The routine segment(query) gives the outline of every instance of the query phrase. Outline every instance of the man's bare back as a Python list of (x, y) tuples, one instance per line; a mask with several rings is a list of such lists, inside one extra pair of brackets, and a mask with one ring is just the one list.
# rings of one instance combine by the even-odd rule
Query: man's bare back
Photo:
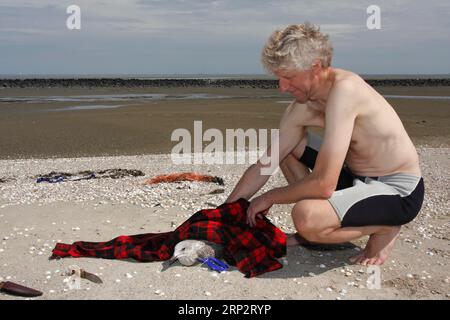
[[(394, 109), (383, 97), (356, 74), (342, 69), (334, 69), (335, 77), (335, 84), (331, 89), (330, 94), (340, 86), (335, 85), (341, 82), (351, 83), (355, 93), (351, 99), (357, 109), (357, 113), (345, 162), (354, 173), (363, 176), (382, 176), (397, 173), (408, 173), (419, 176), (421, 175), (417, 152)], [(319, 102), (309, 101), (303, 104), (294, 101), (287, 109), (280, 127), (291, 125), (305, 127), (326, 127), (325, 119), (326, 107)], [(288, 139), (294, 137), (284, 136)], [(288, 130), (286, 132), (296, 132)]]

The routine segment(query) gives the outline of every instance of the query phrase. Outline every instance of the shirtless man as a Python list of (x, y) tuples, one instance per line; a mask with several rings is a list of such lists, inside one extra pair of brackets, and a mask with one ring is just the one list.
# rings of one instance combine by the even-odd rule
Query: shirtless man
[[(413, 220), (420, 210), (424, 195), (424, 186), (416, 150), (395, 111), (385, 99), (355, 73), (331, 67), (332, 48), (327, 35), (322, 34), (316, 26), (308, 24), (292, 25), (272, 34), (262, 51), (262, 61), (266, 69), (278, 78), (281, 91), (290, 93), (295, 99), (287, 108), (280, 122), (279, 135), (279, 151), (280, 167), (288, 183), (286, 187), (276, 188), (252, 199), (247, 213), (249, 225), (253, 226), (261, 214), (266, 214), (273, 204), (294, 204), (291, 215), (298, 233), (287, 237), (287, 245), (310, 243), (342, 243), (366, 236), (370, 236), (365, 249), (356, 256), (351, 258), (352, 262), (364, 265), (384, 263), (400, 231), (400, 226)], [(248, 168), (226, 201), (233, 202), (240, 198), (250, 199), (266, 183), (270, 176), (261, 174), (261, 169), (268, 167), (259, 161)], [(325, 129), (323, 138), (310, 132), (308, 127), (319, 127)], [(273, 151), (269, 147), (268, 156)]]

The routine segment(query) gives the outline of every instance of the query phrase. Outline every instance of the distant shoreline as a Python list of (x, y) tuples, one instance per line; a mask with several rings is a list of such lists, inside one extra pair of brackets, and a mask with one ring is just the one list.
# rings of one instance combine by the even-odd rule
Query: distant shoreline
[[(153, 88), (158, 87), (163, 88), (184, 87), (235, 88), (249, 88), (272, 89), (277, 88), (278, 84), (277, 80), (271, 79), (249, 79), (229, 78), (223, 79), (201, 78), (172, 78), (150, 79), (128, 78), (35, 78), (31, 79), (0, 79), (0, 88), (67, 88), (76, 87), (81, 88), (104, 87), (143, 88)], [(427, 87), (450, 86), (450, 78), (414, 78), (392, 79), (366, 79), (367, 83), (375, 87), (394, 86), (413, 87)]]

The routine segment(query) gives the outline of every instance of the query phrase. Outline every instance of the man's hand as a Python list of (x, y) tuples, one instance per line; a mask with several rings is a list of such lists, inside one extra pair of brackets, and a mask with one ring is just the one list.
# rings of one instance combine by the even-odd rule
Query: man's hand
[(252, 200), (247, 210), (247, 223), (252, 227), (257, 224), (256, 223), (256, 217), (260, 215), (266, 215), (273, 204), (269, 199), (266, 193), (262, 195), (257, 197)]

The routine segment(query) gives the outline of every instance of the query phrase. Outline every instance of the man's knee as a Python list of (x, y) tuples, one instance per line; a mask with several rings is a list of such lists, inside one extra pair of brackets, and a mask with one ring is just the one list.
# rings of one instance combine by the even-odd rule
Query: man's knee
[(299, 161), (305, 150), (307, 142), (306, 137), (301, 140), (301, 142), (283, 159), (280, 163), (280, 167), (283, 171), (283, 168), (289, 168), (290, 166), (290, 162), (295, 162), (296, 165)]
[(296, 203), (292, 210), (292, 218), (296, 229), (306, 240), (310, 241), (314, 241), (318, 235), (318, 231), (317, 226), (314, 220), (315, 216), (313, 210), (314, 210), (310, 201), (304, 200)]
[(307, 143), (307, 135), (304, 135), (303, 137), (297, 146), (291, 151), (291, 155), (297, 159), (298, 160), (301, 158), (305, 150)]

